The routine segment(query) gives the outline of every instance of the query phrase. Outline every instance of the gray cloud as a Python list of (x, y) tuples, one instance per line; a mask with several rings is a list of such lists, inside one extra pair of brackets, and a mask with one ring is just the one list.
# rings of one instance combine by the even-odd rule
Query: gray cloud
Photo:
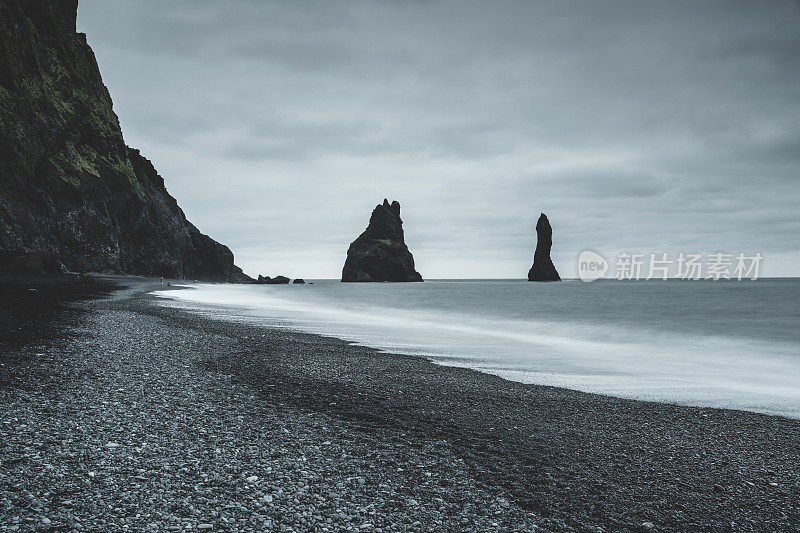
[(532, 253), (535, 219), (546, 211), (555, 227), (555, 261), (566, 275), (572, 275), (577, 254), (587, 247), (612, 256), (621, 251), (674, 252), (689, 250), (763, 251), (768, 275), (799, 275), (800, 127), (800, 8), (798, 2), (544, 2), (384, 1), (300, 2), (181, 0), (80, 0), (79, 29), (87, 33), (113, 97), (128, 142), (152, 159), (190, 218), (202, 229), (232, 247), (240, 264), (251, 274), (281, 271), (307, 277), (337, 277), (349, 242), (365, 227), (372, 206), (387, 196), (401, 201), (409, 244), (425, 277), (525, 276)]

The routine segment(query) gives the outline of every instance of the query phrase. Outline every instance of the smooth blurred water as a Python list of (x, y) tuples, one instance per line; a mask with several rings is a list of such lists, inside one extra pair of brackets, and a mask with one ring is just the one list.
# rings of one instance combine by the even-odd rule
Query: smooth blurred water
[(323, 279), (311, 285), (251, 285), (197, 284), (186, 290), (156, 292), (165, 305), (177, 306), (221, 319), (242, 321), (328, 335), (388, 351), (424, 355), (441, 364), (474, 368), (520, 382), (545, 384), (630, 398), (750, 410), (800, 418), (800, 279), (764, 279), (756, 281), (629, 281), (601, 280), (593, 282), (530, 283), (520, 280), (483, 280), (427, 281), (421, 284), (352, 284)]

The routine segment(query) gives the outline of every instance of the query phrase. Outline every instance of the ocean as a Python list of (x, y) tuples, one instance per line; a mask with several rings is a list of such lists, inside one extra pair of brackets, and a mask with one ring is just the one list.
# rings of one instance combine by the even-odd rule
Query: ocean
[(162, 303), (223, 320), (232, 320), (335, 337), (388, 352), (422, 355), (439, 364), (467, 367), (515, 381), (555, 386), (621, 397), (700, 406), (732, 408), (800, 418), (800, 279), (762, 279), (755, 281), (632, 281), (600, 280), (588, 283), (573, 279), (557, 283), (531, 283), (521, 280), (434, 280), (421, 283), (342, 283), (332, 280), (318, 280), (306, 285), (190, 284), (184, 290), (156, 291)]

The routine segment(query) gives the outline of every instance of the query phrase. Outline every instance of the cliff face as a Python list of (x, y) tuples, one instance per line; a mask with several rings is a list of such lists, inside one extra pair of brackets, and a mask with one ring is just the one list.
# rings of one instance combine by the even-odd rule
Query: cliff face
[(535, 251), (533, 264), (528, 274), (528, 281), (560, 281), (561, 279), (551, 259), (550, 255), (552, 244), (552, 229), (546, 215), (542, 212), (536, 226), (537, 234), (537, 243)]
[(406, 282), (423, 282), (421, 275), (415, 270), (413, 257), (405, 243), (399, 204), (396, 200), (390, 204), (385, 198), (384, 203), (378, 205), (373, 211), (367, 228), (349, 247), (341, 281), (346, 282), (376, 282), (383, 281)]
[(33, 252), (54, 256), (69, 270), (120, 272), (210, 280), (236, 281), (246, 277), (233, 263), (231, 250), (203, 234), (188, 221), (151, 163), (137, 151), (126, 146), (108, 93), (85, 35), (76, 33), (77, 0), (0, 0), (0, 257)]

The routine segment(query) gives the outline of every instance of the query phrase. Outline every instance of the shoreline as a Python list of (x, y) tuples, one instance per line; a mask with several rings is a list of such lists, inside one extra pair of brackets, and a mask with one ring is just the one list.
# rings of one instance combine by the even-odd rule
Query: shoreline
[[(324, 355), (304, 356), (323, 369), (311, 375), (304, 362), (290, 362), (285, 355), (275, 359), (291, 368), (291, 391), (307, 394), (298, 404), (354, 420), (368, 420), (465, 442), (462, 452), (473, 457), (487, 479), (510, 489), (522, 507), (560, 518), (582, 514), (576, 528), (588, 527), (594, 518), (621, 506), (638, 511), (599, 522), (601, 527), (638, 529), (647, 521), (667, 529), (704, 528), (713, 522), (712, 528), (728, 528), (737, 515), (737, 496), (749, 500), (765, 486), (774, 490), (769, 472), (789, 473), (792, 481), (786, 486), (788, 499), (800, 494), (799, 460), (800, 420), (755, 412), (632, 400), (541, 385), (523, 384), (471, 369), (439, 365), (421, 356), (396, 354), (352, 344), (337, 338), (216, 320), (161, 306), (167, 316), (202, 323), (204, 328), (233, 330), (239, 336), (252, 338), (267, 330), (272, 340), (285, 342), (284, 351), (297, 354), (312, 349)], [(275, 373), (268, 358), (258, 360), (259, 343), (248, 343), (247, 359), (215, 361), (211, 367), (237, 373), (257, 389), (264, 378)], [(787, 456), (778, 458), (774, 450), (759, 457), (761, 463), (771, 454), (776, 467), (740, 473), (731, 471), (737, 455), (776, 444), (771, 434), (785, 432)], [(657, 452), (664, 445), (681, 451), (684, 462), (681, 475), (656, 469), (669, 466)], [(621, 500), (602, 512), (611, 495), (565, 488), (579, 480), (588, 486), (616, 485), (613, 497)], [(314, 388), (323, 384), (348, 399), (330, 407)], [(682, 512), (671, 514), (676, 509), (661, 509), (655, 514), (650, 506), (689, 491), (690, 496), (674, 507)], [(792, 527), (800, 527), (800, 510), (794, 502), (787, 507)], [(622, 474), (621, 470), (632, 467), (650, 473), (650, 480)], [(730, 520), (723, 520), (716, 507), (726, 502), (730, 505)], [(344, 351), (359, 363), (350, 365), (340, 360)], [(667, 490), (653, 490), (649, 483), (666, 483)], [(571, 501), (572, 511), (562, 514), (563, 501)], [(363, 399), (344, 392), (356, 386)], [(595, 440), (597, 444), (578, 443), (578, 436)], [(537, 486), (548, 495), (532, 494), (530, 486)], [(538, 414), (527, 412), (534, 404), (544, 411)], [(521, 437), (529, 427), (532, 443)], [(690, 504), (699, 505), (689, 521)], [(773, 527), (779, 529), (788, 525), (779, 519)], [(337, 375), (334, 384), (328, 377), (329, 372)], [(551, 447), (560, 445), (564, 450), (556, 452)], [(601, 453), (600, 446), (615, 452)], [(650, 499), (649, 506), (639, 499)], [(534, 460), (549, 456), (549, 461)]]
[[(372, 464), (364, 484), (380, 497), (381, 485), (402, 486), (404, 496), (381, 499), (381, 512), (364, 522), (382, 530), (481, 529), (529, 530), (533, 524), (551, 531), (643, 530), (792, 530), (800, 527), (800, 420), (748, 412), (630, 400), (538, 385), (526, 385), (472, 370), (436, 364), (422, 357), (391, 354), (328, 337), (220, 321), (157, 305), (146, 292), (159, 288), (157, 283), (121, 278), (132, 287), (107, 299), (88, 302), (90, 327), (82, 332), (92, 344), (72, 352), (69, 365), (98, 364), (97, 352), (127, 324), (154, 337), (142, 340), (127, 360), (154, 366), (165, 358), (163, 372), (189, 373), (201, 384), (220, 379), (230, 397), (213, 404), (254, 420), (254, 426), (269, 434), (274, 429), (257, 418), (299, 421), (310, 417), (348, 436), (343, 442), (363, 444)], [(307, 491), (331, 502), (330, 486), (306, 480)], [(279, 512), (276, 524), (292, 523), (291, 511)], [(349, 462), (338, 455), (327, 458), (345, 470)], [(13, 390), (2, 389), (5, 405), (13, 405)], [(216, 421), (215, 411), (204, 411), (198, 420)], [(153, 389), (147, 400), (157, 403), (162, 390)], [(85, 384), (66, 380), (66, 387), (80, 389)], [(182, 369), (181, 356), (197, 363)], [(6, 446), (0, 458), (5, 467), (9, 450)], [(164, 402), (179, 392), (169, 387)], [(124, 374), (124, 379), (136, 384), (136, 375)], [(459, 510), (470, 510), (464, 524)], [(420, 463), (428, 475), (418, 476)], [(244, 397), (240, 406), (231, 399)], [(462, 500), (474, 494), (468, 506)], [(126, 321), (111, 319), (124, 314)]]
[[(763, 388), (749, 396), (747, 388), (737, 391), (708, 388), (703, 392), (723, 390), (716, 395), (693, 392), (701, 389), (696, 382), (688, 382), (690, 386), (672, 389), (670, 379), (655, 380), (647, 387), (630, 388), (623, 385), (609, 386), (601, 380), (591, 380), (597, 376), (605, 376), (604, 368), (598, 366), (595, 375), (591, 371), (585, 376), (580, 371), (560, 373), (558, 369), (540, 372), (538, 368), (501, 368), (502, 359), (483, 359), (472, 353), (467, 357), (452, 350), (444, 354), (431, 351), (424, 342), (412, 342), (407, 350), (395, 348), (387, 339), (395, 333), (390, 331), (386, 335), (358, 334), (358, 324), (350, 323), (350, 331), (341, 328), (317, 327), (318, 323), (306, 318), (298, 322), (285, 313), (279, 318), (249, 312), (249, 305), (241, 305), (228, 297), (226, 301), (195, 300), (190, 297), (183, 302), (179, 296), (173, 305), (167, 295), (159, 295), (155, 298), (163, 306), (176, 308), (201, 318), (211, 318), (216, 311), (229, 316), (218, 319), (233, 324), (240, 324), (331, 338), (391, 355), (414, 355), (440, 366), (470, 369), (516, 383), (545, 386), (623, 399), (679, 406), (739, 411), (800, 420), (800, 408), (795, 399), (765, 394)], [(654, 376), (647, 374), (631, 374), (610, 370), (608, 376), (632, 383), (638, 383), (637, 379), (652, 380)], [(165, 293), (178, 289), (198, 289), (202, 293), (204, 284), (167, 287), (156, 291)], [(273, 319), (278, 320), (280, 325), (268, 324)], [(750, 341), (750, 337), (742, 336), (741, 341)], [(726, 338), (719, 334), (713, 340)], [(181, 302), (189, 306), (187, 310), (182, 307)], [(412, 338), (415, 330), (405, 336)], [(713, 380), (716, 375), (703, 376)], [(581, 381), (583, 377), (589, 377), (587, 382)], [(639, 349), (648, 350), (646, 344)], [(779, 387), (787, 383), (781, 383), (773, 386)], [(313, 280), (318, 282), (335, 280)], [(661, 392), (651, 393), (654, 389)], [(443, 280), (428, 280), (434, 282)]]

